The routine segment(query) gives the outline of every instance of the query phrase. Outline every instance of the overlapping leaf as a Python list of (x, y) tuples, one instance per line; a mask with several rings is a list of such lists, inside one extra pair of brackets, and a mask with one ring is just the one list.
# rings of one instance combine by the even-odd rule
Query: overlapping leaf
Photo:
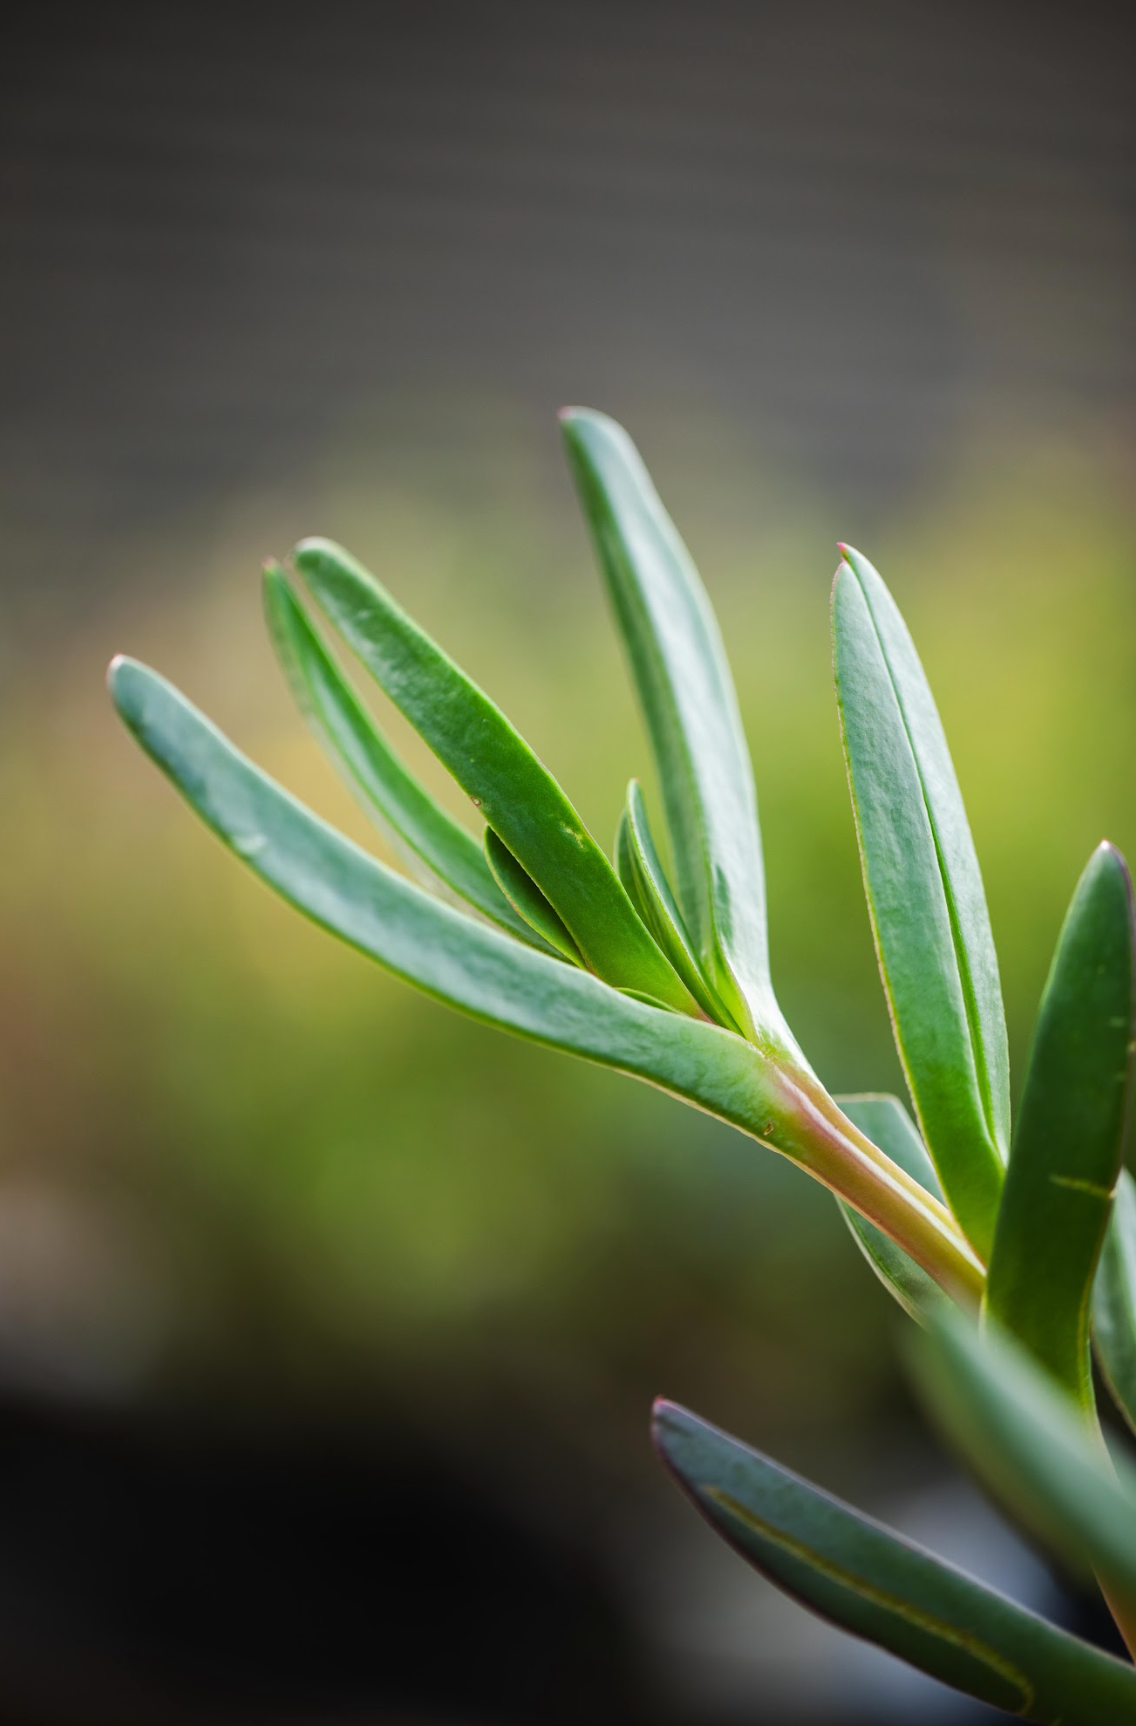
[(706, 981), (739, 1025), (752, 1034), (789, 1038), (770, 984), (762, 856), (752, 772), (733, 685), (716, 621), (692, 561), (662, 505), (633, 443), (621, 427), (604, 415), (574, 407), (561, 413), (566, 447), (629, 658), (657, 764), (674, 862), (676, 899)]
[(265, 569), (264, 600), (270, 634), (293, 695), (326, 752), (416, 878), (473, 906), (498, 925), (538, 946), (545, 944), (503, 894), (476, 839), (442, 809), (395, 754), (325, 646), (278, 564)]
[[(889, 1158), (935, 1197), (941, 1198), (941, 1188), (932, 1163), (905, 1108), (897, 1098), (883, 1093), (837, 1097), (840, 1108)], [(944, 1297), (938, 1285), (884, 1232), (841, 1199), (840, 1208), (853, 1235), (876, 1275), (908, 1314), (922, 1323)]]
[(576, 964), (582, 963), (580, 953), (566, 927), (546, 898), (493, 830), (487, 827), (485, 831), (485, 855), (494, 879), (501, 891), (530, 931), (534, 932), (550, 947), (564, 958)]
[(1094, 1276), (1120, 1170), (1129, 1105), (1134, 1027), (1132, 887), (1124, 860), (1112, 846), (1103, 843), (1094, 853), (1078, 883), (1062, 929), (1040, 1007), (987, 1279), (986, 1308), (1089, 1414), (1094, 1407), (1089, 1348), (1090, 1311)]
[(1136, 1671), (1049, 1624), (686, 1411), (666, 1402), (655, 1405), (654, 1438), (663, 1460), (712, 1526), (760, 1573), (831, 1622), (882, 1647), (918, 1669), (967, 1694), (1029, 1721), (1075, 1726), (1136, 1722)]
[(129, 659), (112, 666), (111, 689), (120, 713), (138, 741), (218, 836), (261, 878), (315, 921), (418, 987), (481, 1019), (649, 1080), (750, 1133), (849, 1198), (877, 1221), (887, 1222), (915, 1255), (932, 1262), (947, 1285), (971, 1288), (978, 1270), (947, 1213), (873, 1147), (848, 1136), (835, 1105), (807, 1075), (769, 1059), (736, 1035), (704, 1021), (652, 1007), (453, 909), (389, 870), (312, 814), (244, 757), (165, 680)]
[(907, 1348), (917, 1382), (937, 1421), (993, 1491), (1045, 1543), (1082, 1571), (1089, 1567), (1121, 1597), (1136, 1601), (1136, 1471), (1122, 1458), (1109, 1459), (1099, 1439), (1049, 1373), (990, 1320), (981, 1334), (946, 1305)]
[(635, 780), (628, 787), (627, 800), (617, 835), (616, 860), (617, 872), (640, 914), (699, 1006), (715, 1022), (737, 1029), (728, 1012), (707, 983), (654, 845), (640, 788)]
[(942, 726), (916, 650), (894, 602), (872, 564), (848, 547), (833, 590), (834, 667), (839, 708), (870, 914), (898, 1046), (924, 1137), (953, 1211), (982, 1258), (990, 1251), (1009, 1135), (1008, 1060), (997, 966), (979, 868)]
[(1127, 1171), (1121, 1173), (1097, 1272), (1093, 1303), (1093, 1335), (1097, 1359), (1111, 1394), (1130, 1427), (1136, 1432), (1136, 1183)]
[(588, 966), (610, 984), (649, 995), (683, 1012), (697, 1012), (695, 1004), (642, 922), (612, 868), (560, 787), (496, 706), (395, 603), (378, 582), (342, 549), (324, 540), (306, 540), (293, 556), (318, 604), (391, 699), (437, 755), (559, 915)]

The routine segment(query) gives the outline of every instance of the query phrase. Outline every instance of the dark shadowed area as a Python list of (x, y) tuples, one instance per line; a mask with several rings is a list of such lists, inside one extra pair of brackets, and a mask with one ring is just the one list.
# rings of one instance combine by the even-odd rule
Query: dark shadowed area
[(902, 1089), (871, 949), (831, 692), (826, 603), (839, 537), (875, 558), (907, 614), (941, 704), (986, 876), (1019, 1084), (1036, 1003), (1070, 887), (1101, 833), (1136, 849), (1131, 743), (1136, 725), (1136, 121), (1132, 24), (1098, 4), (617, 3), (364, 6), (40, 6), (19, 18), (0, 64), (0, 790), (0, 1721), (37, 1726), (395, 1723), (399, 1726), (717, 1725), (992, 1720), (802, 1613), (717, 1544), (660, 1474), (646, 1440), (651, 1396), (674, 1396), (1033, 1605), (1093, 1633), (1095, 1607), (1040, 1567), (928, 1436), (896, 1364), (894, 1315), (824, 1193), (784, 1163), (654, 1092), (447, 1015), (301, 923), (225, 858), (128, 742), (101, 687), (112, 651), (150, 659), (319, 811), (382, 851), (290, 708), (259, 619), (258, 563), (313, 531), (347, 542), (502, 703), (608, 846), (630, 774), (650, 775), (645, 744), (557, 443), (555, 408), (578, 401), (615, 413), (635, 435), (719, 607), (758, 773), (778, 992), (809, 1056), (833, 1090)]

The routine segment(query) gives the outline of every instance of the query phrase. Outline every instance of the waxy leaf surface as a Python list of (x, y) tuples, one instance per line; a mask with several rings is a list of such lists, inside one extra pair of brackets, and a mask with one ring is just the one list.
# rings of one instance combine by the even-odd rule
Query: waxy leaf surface
[(989, 1254), (1009, 1138), (1008, 1059), (998, 971), (979, 868), (952, 762), (932, 695), (909, 633), (884, 583), (869, 562), (849, 547), (834, 583), (832, 611), (836, 689), (870, 915), (898, 1048), (924, 1137), (952, 1210), (982, 1258)]
[(641, 916), (699, 1006), (714, 1022), (738, 1029), (725, 1007), (714, 994), (703, 975), (679, 909), (672, 894), (653, 841), (640, 786), (633, 780), (628, 787), (627, 800), (617, 842), (617, 870)]
[[(849, 1119), (899, 1166), (935, 1197), (942, 1198), (941, 1188), (932, 1163), (914, 1125), (900, 1100), (887, 1093), (837, 1097), (837, 1102)], [(876, 1275), (908, 1314), (920, 1322), (944, 1299), (942, 1289), (890, 1237), (843, 1201), (837, 1200), (849, 1228)]]
[(694, 1003), (637, 914), (612, 867), (565, 794), (499, 709), (393, 601), (380, 584), (341, 548), (323, 540), (307, 540), (293, 556), (316, 601), (387, 694), (433, 750), (561, 917), (588, 966), (614, 986), (639, 990), (683, 1011), (696, 1012)]
[(971, 1286), (974, 1263), (946, 1212), (872, 1147), (848, 1136), (853, 1131), (813, 1079), (764, 1056), (736, 1034), (673, 1011), (660, 1011), (435, 899), (338, 834), (258, 769), (164, 679), (135, 661), (119, 659), (111, 669), (111, 690), (119, 712), (137, 740), (214, 832), (262, 879), (314, 921), (429, 993), (487, 1022), (641, 1077), (742, 1129), (851, 1199), (877, 1221), (887, 1221), (916, 1256), (938, 1270), (947, 1285)]
[(547, 945), (574, 964), (582, 963), (579, 951), (562, 921), (535, 883), (492, 829), (487, 827), (485, 831), (485, 855), (495, 882), (530, 930), (535, 931)]
[(1093, 1305), (1093, 1336), (1098, 1363), (1115, 1402), (1130, 1427), (1136, 1433), (1136, 1183), (1126, 1170), (1120, 1177), (1097, 1272)]
[(1094, 853), (1078, 883), (1062, 929), (1040, 1007), (988, 1272), (985, 1309), (1043, 1365), (1088, 1414), (1094, 1408), (1089, 1341), (1093, 1281), (1121, 1166), (1130, 1091), (1134, 1028), (1132, 888), (1123, 857), (1104, 843)]
[(991, 1321), (980, 1332), (945, 1304), (923, 1332), (909, 1334), (907, 1352), (918, 1384), (937, 1422), (990, 1488), (1025, 1526), (1082, 1572), (1089, 1567), (1121, 1597), (1136, 1600), (1136, 1471), (1120, 1456), (1110, 1460), (1099, 1436), (1048, 1372)]
[(834, 1624), (885, 1649), (921, 1671), (969, 1695), (1029, 1721), (1075, 1726), (1136, 1721), (1136, 1670), (1070, 1636), (683, 1409), (664, 1402), (656, 1405), (653, 1437), (664, 1462), (707, 1520), (745, 1559), (773, 1583)]
[(544, 944), (504, 896), (475, 837), (444, 812), (394, 752), (327, 649), (280, 567), (271, 564), (265, 571), (264, 600), (270, 634), (293, 695), (326, 752), (404, 862), (424, 885), (439, 886), (513, 933), (539, 946)]
[(719, 629), (702, 583), (631, 439), (612, 419), (584, 408), (571, 408), (561, 414), (567, 452), (629, 658), (657, 764), (674, 862), (676, 899), (706, 979), (746, 1034), (788, 1036), (770, 982), (762, 856), (752, 769)]

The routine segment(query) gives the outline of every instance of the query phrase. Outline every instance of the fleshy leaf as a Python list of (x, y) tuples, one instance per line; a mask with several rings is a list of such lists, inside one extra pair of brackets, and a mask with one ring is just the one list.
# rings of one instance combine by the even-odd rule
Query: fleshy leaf
[(1078, 883), (1063, 925), (1041, 1002), (998, 1220), (986, 1291), (986, 1310), (1043, 1365), (1088, 1414), (1094, 1409), (1089, 1340), (1093, 1281), (1121, 1166), (1131, 1084), (1133, 1026), (1133, 917), (1131, 880), (1122, 856), (1104, 843), (1093, 854)]
[(617, 843), (617, 869), (637, 909), (693, 997), (708, 1017), (732, 1029), (738, 1028), (705, 979), (653, 843), (641, 790), (636, 780), (628, 786), (627, 801)]
[(314, 921), (417, 987), (482, 1020), (642, 1078), (723, 1119), (793, 1161), (894, 1231), (905, 1246), (962, 1297), (981, 1288), (981, 1271), (947, 1212), (858, 1133), (811, 1076), (762, 1053), (734, 1033), (677, 1012), (658, 1010), (439, 901), (392, 871), (322, 821), (258, 769), (164, 679), (135, 661), (119, 658), (111, 668), (110, 687), (120, 714), (136, 739), (211, 829), (253, 872)]
[(845, 557), (834, 582), (832, 613), (836, 690), (870, 916), (898, 1048), (924, 1138), (952, 1209), (980, 1256), (986, 1259), (991, 1246), (1009, 1136), (1008, 1057), (998, 971), (979, 867), (943, 729), (916, 650), (895, 603), (872, 565), (851, 548), (841, 547)]
[(881, 1647), (925, 1673), (962, 1692), (1031, 1722), (1079, 1726), (1136, 1721), (1136, 1670), (1069, 1635), (683, 1409), (662, 1401), (656, 1407), (652, 1435), (666, 1466), (711, 1525), (761, 1574), (830, 1622)]
[(439, 758), (561, 917), (589, 968), (616, 987), (634, 988), (691, 1014), (696, 1006), (643, 924), (611, 866), (566, 795), (498, 708), (393, 601), (379, 583), (341, 548), (323, 540), (306, 540), (295, 550), (294, 560), (319, 605), (387, 694)]
[(747, 1033), (788, 1035), (770, 983), (762, 856), (753, 775), (732, 680), (714, 613), (690, 556), (666, 513), (634, 444), (621, 427), (603, 414), (571, 407), (560, 414), (567, 451), (627, 652), (657, 764), (674, 862), (676, 899), (708, 984)]
[(293, 695), (324, 749), (392, 846), (423, 886), (439, 887), (475, 908), (498, 925), (538, 946), (541, 939), (504, 896), (475, 837), (443, 811), (396, 755), (332, 657), (279, 566), (270, 563), (264, 573), (265, 612), (274, 646)]
[(1048, 1372), (991, 1320), (980, 1332), (945, 1303), (924, 1331), (909, 1334), (907, 1352), (919, 1387), (935, 1419), (996, 1496), (1035, 1534), (1079, 1571), (1091, 1568), (1119, 1597), (1136, 1600), (1136, 1470), (1122, 1457), (1109, 1458), (1100, 1438)]
[(1121, 1173), (1096, 1277), (1093, 1306), (1093, 1334), (1097, 1360), (1114, 1401), (1130, 1427), (1136, 1433), (1136, 1183), (1127, 1171)]
[(528, 927), (564, 958), (575, 964), (582, 963), (579, 951), (562, 921), (535, 883), (492, 829), (488, 826), (485, 831), (485, 854), (494, 879), (501, 891)]
[[(914, 1125), (900, 1100), (887, 1093), (837, 1097), (840, 1108), (869, 1139), (936, 1198), (942, 1198), (941, 1188), (932, 1163)], [(920, 1322), (945, 1298), (939, 1287), (893, 1240), (844, 1201), (838, 1200), (844, 1218), (873, 1271), (908, 1314)]]

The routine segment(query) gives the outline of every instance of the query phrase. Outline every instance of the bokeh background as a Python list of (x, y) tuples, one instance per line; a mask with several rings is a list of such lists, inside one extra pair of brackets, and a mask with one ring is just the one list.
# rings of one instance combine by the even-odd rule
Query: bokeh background
[(839, 537), (875, 558), (907, 613), (939, 697), (982, 858), (1003, 972), (1017, 1082), (1062, 906), (1101, 834), (1136, 848), (1136, 162), (1131, 26), (1099, 4), (687, 0), (236, 8), (166, 4), (29, 9), (0, 59), (0, 798), (0, 1719), (17, 1723), (402, 1722), (415, 1726), (986, 1719), (786, 1604), (713, 1540), (660, 1476), (645, 1439), (650, 1396), (672, 1395), (1070, 1623), (1092, 1614), (1013, 1541), (925, 1431), (896, 1366), (895, 1321), (825, 1194), (783, 1163), (644, 1088), (458, 1020), (304, 925), (226, 858), (116, 727), (102, 689), (104, 662), (120, 648), (157, 663), (267, 767), (359, 837), (364, 825), (290, 708), (259, 621), (258, 562), (312, 531), (346, 541), (499, 699), (606, 841), (646, 748), (558, 448), (554, 409), (576, 400), (616, 413), (635, 434), (720, 608), (753, 749), (765, 832), (776, 980), (791, 1023), (833, 1089), (899, 1088), (862, 899), (830, 683), (826, 601)]

